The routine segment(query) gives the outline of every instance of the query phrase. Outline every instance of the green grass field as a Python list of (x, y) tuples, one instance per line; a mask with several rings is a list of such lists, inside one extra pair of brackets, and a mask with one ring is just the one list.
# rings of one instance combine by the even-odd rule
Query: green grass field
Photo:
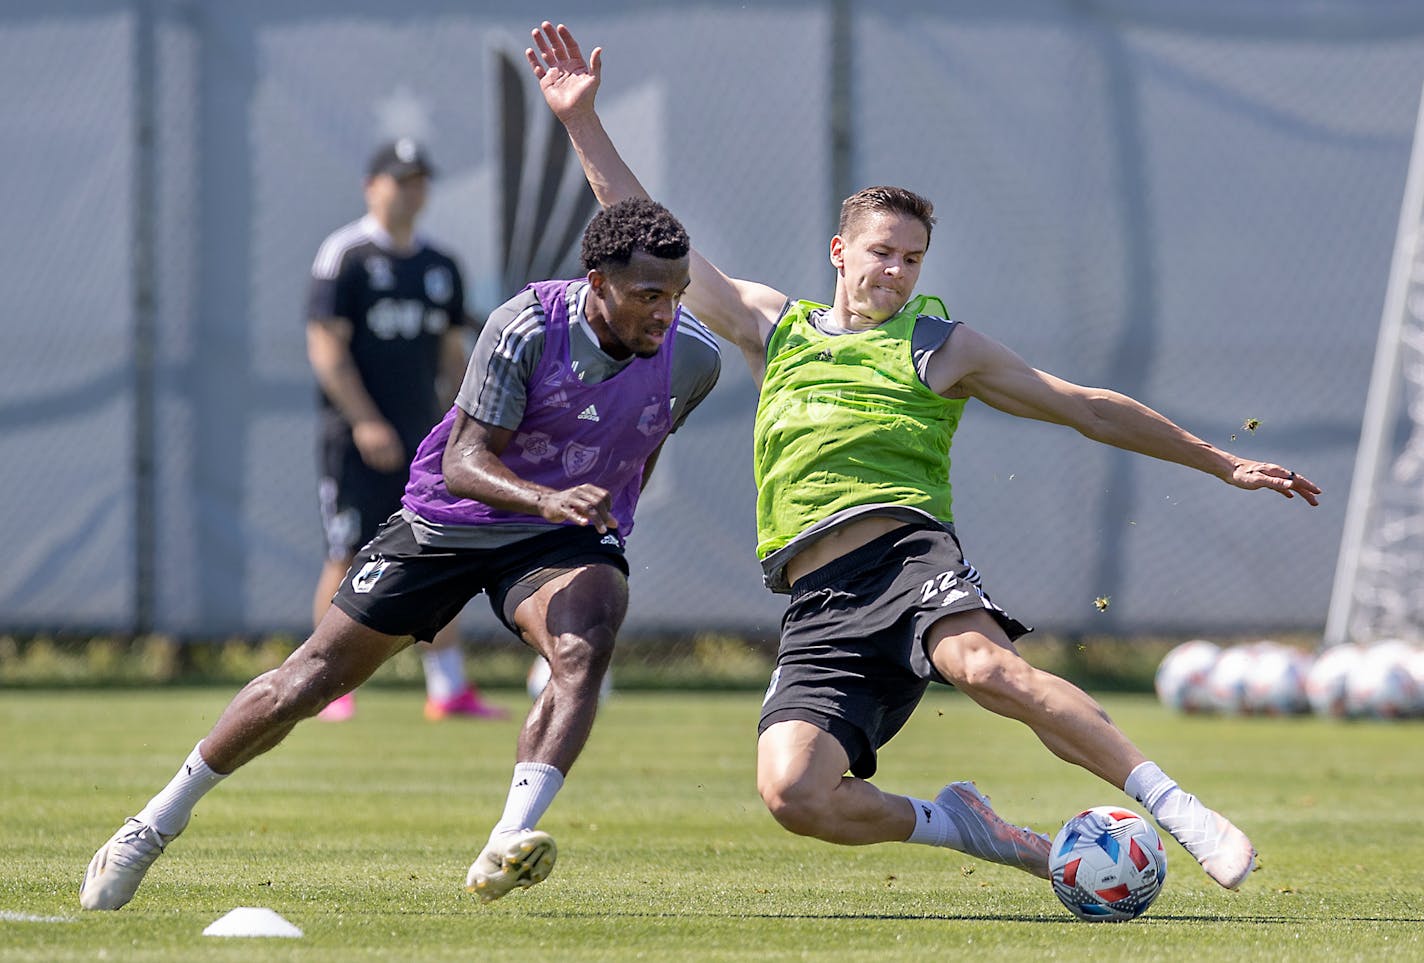
[[(896, 844), (849, 849), (793, 837), (773, 824), (754, 792), (755, 694), (618, 693), (606, 704), (588, 749), (543, 824), (560, 842), (560, 861), (548, 882), (485, 907), (463, 893), (464, 872), (503, 805), (517, 723), (424, 722), (418, 692), (386, 689), (362, 693), (358, 718), (344, 725), (305, 724), (276, 751), (234, 776), (203, 801), (187, 834), (157, 863), (132, 904), (117, 913), (81, 913), (77, 885), (92, 850), (166, 781), (227, 701), (228, 689), (178, 689), (113, 692), (0, 691), (0, 856), (0, 960), (233, 960), (472, 959), (647, 960), (912, 959), (1216, 960), (1424, 959), (1424, 843), (1416, 825), (1424, 806), (1422, 726), (1174, 717), (1143, 696), (1105, 699), (1111, 714), (1171, 773), (1232, 815), (1255, 840), (1265, 865), (1238, 894), (1221, 891), (1169, 840), (1167, 888), (1149, 914), (1134, 923), (1088, 925), (1071, 920), (1043, 881), (941, 850)], [(950, 779), (974, 778), (1006, 817), (1050, 831), (1083, 806), (1127, 802), (1121, 794), (1051, 758), (1023, 728), (982, 712), (954, 693), (939, 691), (881, 756), (881, 787), (928, 797)], [(203, 927), (238, 905), (270, 907), (306, 931), (300, 940), (202, 937)], [(523, 695), (496, 694), (522, 713)]]

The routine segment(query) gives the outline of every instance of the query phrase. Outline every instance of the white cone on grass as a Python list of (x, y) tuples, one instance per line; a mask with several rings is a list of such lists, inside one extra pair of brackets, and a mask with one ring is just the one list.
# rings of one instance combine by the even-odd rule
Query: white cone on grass
[(303, 931), (270, 908), (239, 907), (232, 910), (208, 926), (202, 933), (206, 936), (231, 937), (274, 937), (297, 938), (303, 936)]

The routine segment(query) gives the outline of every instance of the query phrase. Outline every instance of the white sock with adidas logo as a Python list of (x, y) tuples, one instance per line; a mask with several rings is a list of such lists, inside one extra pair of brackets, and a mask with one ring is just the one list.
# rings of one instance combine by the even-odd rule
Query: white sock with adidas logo
[(510, 789), (503, 814), (491, 833), (491, 838), (506, 833), (535, 827), (538, 821), (547, 810), (564, 783), (564, 775), (555, 767), (541, 763), (520, 762), (515, 765)]
[(916, 819), (915, 827), (904, 841), (908, 843), (916, 843), (958, 849), (961, 844), (961, 836), (956, 826), (946, 810), (932, 801), (911, 797), (906, 797), (915, 809)]
[(209, 767), (200, 752), (201, 740), (194, 748), (169, 784), (148, 802), (136, 817), (165, 836), (172, 836), (182, 831), (187, 824), (198, 801), (228, 775), (216, 772)]

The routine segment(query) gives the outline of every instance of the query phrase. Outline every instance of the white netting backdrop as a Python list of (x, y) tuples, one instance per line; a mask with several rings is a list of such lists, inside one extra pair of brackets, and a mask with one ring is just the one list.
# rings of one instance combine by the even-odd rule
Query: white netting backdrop
[[(686, 9), (612, 0), (567, 15), (580, 37), (607, 50), (601, 106), (610, 129), (651, 190), (683, 219), (699, 248), (730, 274), (763, 280), (798, 297), (828, 298), (834, 281), (825, 255), (838, 188), (832, 131), (835, 70), (848, 71), (849, 187), (898, 182), (933, 197), (941, 216), (920, 287), (1039, 366), (1071, 380), (1126, 390), (1218, 446), (1301, 469), (1328, 490), (1321, 509), (1233, 490), (1203, 475), (1094, 445), (1062, 428), (1020, 422), (973, 404), (954, 450), (960, 535), (998, 602), (1050, 632), (1218, 632), (1318, 628), (1325, 616), (1424, 67), (1424, 8), (1313, 1), (1273, 5), (1270, 18), (1221, 2), (850, 4), (849, 51), (836, 48), (836, 2), (704, 3)], [(11, 563), (0, 569), (0, 628), (131, 628), (146, 591), (155, 629), (192, 636), (303, 629), (321, 554), (315, 492), (313, 392), (301, 324), (307, 273), (319, 239), (360, 212), (362, 161), (381, 136), (411, 132), (427, 139), (440, 169), (423, 227), (461, 257), (475, 313), (490, 309), (523, 282), (504, 267), (507, 154), (522, 143), (533, 172), (551, 133), (521, 58), (531, 24), (526, 3), (376, 2), (92, 3), (0, 10), (0, 76), (7, 94), (0, 285), (12, 302), (0, 352), (0, 483), (10, 505), (0, 526)], [(722, 384), (666, 451), (638, 521), (629, 632), (774, 632), (782, 604), (762, 590), (753, 550), (750, 426), (755, 393), (738, 353), (727, 346)], [(145, 170), (154, 177), (155, 477), (144, 482), (135, 465), (135, 194)], [(136, 586), (140, 494), (157, 506), (151, 586)], [(523, 98), (525, 135), (515, 143), (499, 106)], [(158, 122), (151, 151), (134, 136), (144, 103)], [(522, 204), (515, 230), (526, 248), (544, 242)], [(152, 50), (152, 85), (136, 62)], [(472, 625), (493, 624), (476, 602)]]

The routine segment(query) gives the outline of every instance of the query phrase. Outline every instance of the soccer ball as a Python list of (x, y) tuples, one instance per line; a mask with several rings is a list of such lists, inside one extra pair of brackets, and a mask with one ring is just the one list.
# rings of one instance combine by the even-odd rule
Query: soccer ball
[(1162, 704), (1174, 710), (1189, 713), (1206, 711), (1211, 707), (1206, 693), (1206, 681), (1221, 652), (1219, 646), (1207, 640), (1196, 639), (1179, 644), (1169, 651), (1157, 668), (1154, 678), (1154, 688)]
[(1161, 892), (1168, 868), (1162, 841), (1152, 826), (1134, 812), (1117, 807), (1093, 807), (1068, 820), (1053, 840), (1049, 863), (1053, 888), (1060, 901), (1079, 919), (1090, 922), (1119, 922), (1133, 919), (1145, 912)]
[(1346, 687), (1353, 667), (1362, 657), (1362, 650), (1354, 644), (1339, 644), (1327, 648), (1319, 653), (1306, 675), (1306, 694), (1312, 710), (1318, 715), (1339, 718), (1346, 716)]
[[(537, 699), (549, 682), (551, 671), (549, 664), (542, 656), (536, 656), (529, 669), (526, 678), (526, 690), (531, 700)], [(611, 669), (605, 672), (600, 687), (600, 701), (605, 700), (612, 692), (612, 674)]]
[(1243, 708), (1249, 713), (1276, 716), (1301, 713), (1309, 710), (1305, 685), (1306, 675), (1310, 667), (1310, 660), (1298, 649), (1276, 643), (1257, 643), (1256, 657), (1246, 680), (1243, 695)]
[(1420, 704), (1417, 710), (1417, 714), (1424, 714), (1424, 649), (1416, 646), (1410, 649), (1404, 656), (1404, 664), (1414, 681), (1420, 700)]
[(1407, 663), (1408, 646), (1394, 641), (1376, 643), (1365, 651), (1352, 667), (1346, 679), (1345, 692), (1345, 714), (1354, 717), (1394, 719), (1416, 715), (1420, 702), (1418, 687)]
[(1257, 651), (1253, 646), (1240, 645), (1229, 648), (1222, 652), (1208, 674), (1206, 682), (1206, 696), (1208, 705), (1217, 712), (1228, 714), (1241, 714), (1245, 709), (1245, 692), (1246, 682), (1254, 667)]

